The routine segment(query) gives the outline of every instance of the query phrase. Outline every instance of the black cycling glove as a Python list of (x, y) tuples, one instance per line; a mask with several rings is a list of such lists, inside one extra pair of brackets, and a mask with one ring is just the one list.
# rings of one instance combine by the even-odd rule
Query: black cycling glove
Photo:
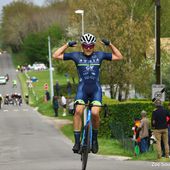
[(72, 47), (76, 45), (78, 43), (75, 41), (71, 41), (67, 43), (69, 47)]
[(111, 45), (110, 44), (110, 41), (106, 39), (102, 39), (101, 41), (107, 46)]

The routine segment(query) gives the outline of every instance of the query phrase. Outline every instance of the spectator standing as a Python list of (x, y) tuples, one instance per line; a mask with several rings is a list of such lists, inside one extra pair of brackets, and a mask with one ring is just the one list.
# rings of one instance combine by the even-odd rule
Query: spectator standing
[(48, 90), (46, 90), (45, 95), (45, 101), (49, 101), (51, 99), (50, 94)]
[(58, 97), (57, 96), (53, 96), (53, 107), (55, 115), (55, 117), (58, 117), (58, 110), (59, 106), (58, 101)]
[(66, 116), (66, 102), (67, 102), (65, 97), (61, 94), (61, 104), (63, 108), (63, 116)]
[(135, 156), (139, 155), (140, 151), (140, 147), (139, 149), (140, 145), (140, 141), (139, 130), (138, 130), (141, 123), (141, 120), (139, 118), (135, 118), (134, 121), (134, 126), (132, 127), (133, 133), (134, 148), (134, 152)]
[(141, 122), (138, 129), (139, 129), (140, 133), (139, 131), (140, 140), (141, 138), (140, 145), (140, 149), (141, 153), (147, 152), (149, 147), (148, 143), (149, 145), (149, 121), (146, 116), (147, 112), (146, 114), (146, 111), (143, 110), (141, 113), (141, 118), (142, 116)]
[(170, 116), (170, 114), (162, 105), (162, 104), (161, 100), (157, 99), (155, 102), (156, 111), (155, 109), (152, 114), (151, 121), (152, 127), (154, 127), (154, 135), (157, 141), (156, 144), (157, 153), (157, 157), (159, 160), (162, 156), (161, 145), (161, 137), (162, 139), (164, 144), (165, 150), (165, 157), (168, 158), (169, 158), (169, 153), (168, 136), (168, 128), (166, 118), (168, 116)]
[(57, 79), (55, 87), (56, 91), (56, 95), (59, 96), (60, 94), (60, 86), (58, 81)]
[(71, 92), (72, 86), (70, 81), (68, 80), (67, 84), (67, 88), (68, 96), (71, 96)]

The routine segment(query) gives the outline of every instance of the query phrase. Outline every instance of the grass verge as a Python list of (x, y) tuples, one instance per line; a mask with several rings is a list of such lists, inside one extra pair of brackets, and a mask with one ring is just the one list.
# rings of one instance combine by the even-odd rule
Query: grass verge
[[(100, 149), (98, 153), (104, 155), (118, 155), (131, 157), (133, 154), (123, 149), (119, 142), (118, 141), (113, 139), (99, 138), (99, 143)], [(61, 130), (65, 136), (66, 136), (73, 142), (74, 142), (73, 129), (73, 125), (71, 124), (67, 125), (66, 125), (61, 128)]]

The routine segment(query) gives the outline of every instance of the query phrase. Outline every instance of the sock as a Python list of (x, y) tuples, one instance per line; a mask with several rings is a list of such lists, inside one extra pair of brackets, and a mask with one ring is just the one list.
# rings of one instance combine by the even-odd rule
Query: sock
[(78, 144), (80, 143), (80, 136), (81, 132), (79, 131), (74, 131), (75, 143)]
[(98, 133), (98, 129), (93, 129), (92, 132), (92, 136), (93, 140), (97, 140)]

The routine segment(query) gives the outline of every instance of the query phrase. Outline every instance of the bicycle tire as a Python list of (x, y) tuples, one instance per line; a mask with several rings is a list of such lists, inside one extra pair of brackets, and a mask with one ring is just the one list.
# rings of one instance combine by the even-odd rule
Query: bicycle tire
[(85, 139), (84, 140), (85, 144), (86, 145), (82, 146), (81, 161), (82, 159), (82, 170), (86, 170), (87, 163), (88, 159), (88, 155), (90, 148), (90, 126), (89, 125), (85, 127)]

